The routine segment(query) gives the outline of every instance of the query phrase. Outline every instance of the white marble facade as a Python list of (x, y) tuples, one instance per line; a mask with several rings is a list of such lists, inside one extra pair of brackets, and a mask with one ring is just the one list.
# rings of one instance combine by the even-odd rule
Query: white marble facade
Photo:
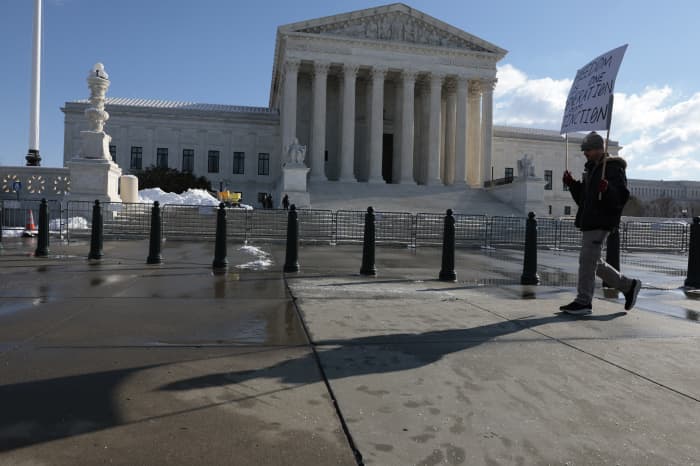
[[(183, 169), (183, 150), (194, 152), (194, 174), (208, 177), (216, 190), (221, 184), (229, 190), (242, 191), (251, 204), (259, 192), (272, 192), (279, 199), (284, 149), (296, 138), (307, 148), (305, 162), (309, 169), (310, 186), (325, 182), (414, 184), (480, 188), (493, 178), (503, 178), (505, 168), (514, 167), (525, 152), (532, 156), (538, 177), (553, 157), (554, 185), (561, 190), (563, 141), (552, 131), (521, 131), (493, 127), (493, 92), (496, 85), (496, 65), (507, 51), (400, 3), (280, 26), (277, 32), (269, 105), (265, 108), (127, 99), (106, 99), (111, 117), (107, 125), (120, 167), (129, 173), (132, 147), (142, 148), (142, 168), (158, 163), (158, 148), (167, 150), (169, 167)], [(65, 114), (64, 160), (71, 159), (78, 147), (80, 129), (84, 129), (83, 102), (68, 102), (63, 110)], [(569, 193), (556, 191), (551, 200), (557, 203), (552, 215), (561, 215)], [(207, 161), (210, 150), (220, 153), (218, 171), (211, 171)], [(235, 152), (244, 154), (244, 173), (233, 173)], [(259, 170), (260, 156), (269, 156), (269, 170)], [(579, 152), (571, 153), (574, 165)]]

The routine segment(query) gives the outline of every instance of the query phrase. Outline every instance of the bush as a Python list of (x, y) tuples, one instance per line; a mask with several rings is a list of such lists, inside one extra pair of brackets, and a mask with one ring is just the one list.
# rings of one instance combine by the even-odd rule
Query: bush
[(165, 168), (150, 166), (143, 170), (133, 173), (137, 176), (139, 183), (139, 189), (159, 188), (166, 192), (170, 192), (180, 194), (191, 188), (211, 190), (211, 182), (202, 176), (197, 177), (191, 173), (183, 172), (173, 168)]

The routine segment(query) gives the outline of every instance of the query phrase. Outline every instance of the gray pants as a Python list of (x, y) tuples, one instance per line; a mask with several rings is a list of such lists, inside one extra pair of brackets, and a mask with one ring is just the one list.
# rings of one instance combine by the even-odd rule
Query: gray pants
[(608, 286), (615, 288), (624, 293), (630, 290), (633, 280), (623, 275), (617, 270), (606, 262), (601, 257), (602, 247), (610, 231), (602, 230), (592, 230), (590, 231), (583, 231), (582, 244), (579, 259), (578, 284), (576, 302), (583, 304), (591, 304), (594, 294), (596, 275), (602, 279)]

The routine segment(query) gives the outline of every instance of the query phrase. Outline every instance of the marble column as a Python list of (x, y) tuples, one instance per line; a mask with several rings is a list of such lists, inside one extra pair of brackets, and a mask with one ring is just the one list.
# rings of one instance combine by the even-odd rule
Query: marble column
[(357, 73), (360, 65), (350, 64), (343, 65), (343, 95), (341, 147), (340, 159), (340, 174), (339, 181), (343, 182), (356, 181), (354, 174), (355, 124), (356, 82)]
[(432, 73), (429, 77), (430, 82), (429, 113), (430, 111), (428, 134), (428, 157), (427, 164), (428, 170), (426, 184), (431, 185), (441, 184), (440, 173), (440, 137), (441, 130), (440, 126), (441, 118), (441, 102), (442, 86), (444, 75), (437, 73)]
[(475, 187), (483, 187), (481, 176), (480, 150), (481, 128), (480, 104), (481, 98), (481, 88), (478, 81), (469, 81), (468, 109), (468, 150), (467, 175), (470, 186)]
[(447, 88), (447, 97), (445, 117), (446, 124), (445, 133), (445, 152), (444, 161), (445, 165), (443, 182), (447, 185), (453, 185), (455, 178), (455, 164), (456, 124), (456, 87), (454, 82), (449, 82)]
[(282, 103), (281, 130), (282, 158), (285, 158), (284, 150), (292, 141), (296, 136), (297, 90), (297, 86), (298, 70), (301, 63), (297, 60), (287, 60), (284, 64), (284, 77)]
[(482, 135), (481, 139), (482, 169), (482, 181), (490, 181), (493, 179), (492, 168), (492, 157), (493, 109), (493, 92), (495, 85), (495, 80), (483, 80), (481, 84), (482, 88), (482, 113), (481, 118), (482, 122), (481, 127)]
[(370, 133), (369, 182), (372, 183), (383, 183), (382, 172), (382, 162), (383, 124), (384, 90), (387, 68), (378, 67), (374, 67), (371, 72), (372, 83), (371, 90)]
[(459, 186), (464, 186), (466, 182), (467, 141), (467, 126), (468, 122), (467, 107), (468, 85), (468, 79), (462, 75), (457, 78), (456, 101), (455, 143), (455, 172), (453, 184)]
[(327, 77), (330, 63), (314, 62), (313, 95), (313, 111), (311, 148), (311, 172), (310, 176), (312, 181), (324, 181), (328, 179), (325, 173), (326, 124)]
[(401, 175), (398, 182), (402, 184), (415, 184), (413, 172), (414, 142), (414, 96), (417, 73), (411, 70), (403, 70), (402, 75), (402, 79), (403, 83), (402, 87), (401, 116), (401, 154), (400, 171)]

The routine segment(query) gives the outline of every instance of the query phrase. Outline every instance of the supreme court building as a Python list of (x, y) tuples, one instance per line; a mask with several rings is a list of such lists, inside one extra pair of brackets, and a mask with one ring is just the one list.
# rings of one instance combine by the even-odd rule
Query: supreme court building
[[(272, 192), (277, 200), (282, 196), (280, 181), (289, 145), (296, 139), (307, 148), (304, 162), (309, 168), (309, 187), (322, 183), (358, 183), (358, 190), (371, 184), (442, 185), (462, 189), (482, 189), (493, 180), (517, 176), (514, 167), (527, 154), (532, 161), (536, 177), (544, 179), (545, 203), (550, 202), (551, 215), (564, 215), (564, 203), (571, 204), (571, 197), (561, 186), (563, 141), (558, 132), (493, 126), (493, 94), (496, 83), (496, 64), (508, 53), (504, 49), (399, 3), (285, 25), (278, 27), (268, 107), (253, 107), (108, 97), (105, 106), (110, 115), (104, 130), (113, 137), (109, 152), (125, 173), (154, 165), (171, 167), (209, 177), (215, 189), (221, 186), (242, 193), (251, 204), (260, 192)], [(71, 160), (80, 146), (80, 131), (84, 129), (86, 101), (66, 102), (64, 161)], [(571, 168), (574, 173), (582, 172), (582, 158), (572, 157)], [(578, 137), (570, 138), (570, 150), (578, 155)]]

